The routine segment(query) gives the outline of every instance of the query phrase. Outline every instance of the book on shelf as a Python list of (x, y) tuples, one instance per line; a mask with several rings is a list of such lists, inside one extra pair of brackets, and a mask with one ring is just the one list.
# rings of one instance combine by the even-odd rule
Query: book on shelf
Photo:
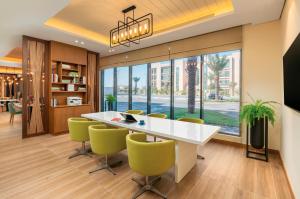
[(51, 74), (51, 82), (56, 83), (58, 82), (58, 75), (56, 74)]

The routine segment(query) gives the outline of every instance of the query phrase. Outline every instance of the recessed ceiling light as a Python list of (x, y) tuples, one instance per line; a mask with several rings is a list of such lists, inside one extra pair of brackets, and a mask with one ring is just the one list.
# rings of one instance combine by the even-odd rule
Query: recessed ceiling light
[(81, 40), (80, 44), (84, 45), (84, 42), (82, 41)]
[(73, 42), (77, 43), (80, 41), (76, 40)]

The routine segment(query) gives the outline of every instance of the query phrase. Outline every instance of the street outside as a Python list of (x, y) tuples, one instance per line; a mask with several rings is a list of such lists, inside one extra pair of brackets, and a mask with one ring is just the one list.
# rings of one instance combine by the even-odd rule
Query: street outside
[[(204, 121), (206, 116), (205, 114), (206, 112), (211, 113), (215, 113), (219, 114), (228, 119), (235, 121), (235, 125), (230, 125), (226, 126), (213, 121), (209, 121), (208, 123), (222, 126), (222, 131), (230, 134), (239, 135), (239, 125), (237, 125), (239, 121), (239, 116), (240, 104), (239, 102), (223, 101), (204, 101)], [(160, 112), (164, 113), (169, 114), (170, 110), (170, 96), (159, 96), (151, 95), (151, 112)], [(175, 101), (174, 103), (175, 115), (175, 119), (177, 113), (184, 111), (186, 112), (187, 104), (188, 101), (186, 96), (174, 96)], [(143, 96), (133, 95), (134, 100), (133, 103), (134, 109), (146, 110), (147, 103), (147, 97)], [(118, 103), (118, 111), (126, 111), (128, 108), (128, 97), (125, 95), (117, 95)], [(196, 111), (200, 109), (200, 101), (198, 100), (195, 105)]]

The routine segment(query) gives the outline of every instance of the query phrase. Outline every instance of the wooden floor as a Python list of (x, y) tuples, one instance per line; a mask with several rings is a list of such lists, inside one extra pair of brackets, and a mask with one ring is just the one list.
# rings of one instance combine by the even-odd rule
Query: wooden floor
[[(100, 171), (90, 175), (88, 171), (92, 170), (97, 165), (97, 158), (79, 157), (70, 160), (66, 157), (72, 153), (74, 148), (81, 145), (70, 141), (68, 135), (55, 136), (47, 135), (21, 140), (21, 127), (20, 116), (15, 116), (15, 123), (12, 127), (8, 122), (9, 118), (7, 113), (0, 113), (0, 198), (23, 198), (87, 198), (91, 199), (95, 198), (108, 199), (114, 198), (119, 199), (131, 198), (134, 192), (138, 190), (138, 186), (129, 179), (138, 175), (131, 171), (127, 163), (125, 152), (114, 157), (114, 159), (123, 159), (125, 163), (122, 166), (114, 168), (118, 175), (114, 176), (106, 171)], [(189, 198), (194, 199), (200, 198), (207, 199), (213, 198), (228, 199), (234, 198), (239, 199), (244, 198), (266, 199), (270, 198), (281, 199), (287, 199), (292, 198), (288, 185), (279, 157), (275, 154), (271, 154), (269, 163), (245, 158), (244, 153), (244, 149), (239, 147), (215, 142), (209, 142), (201, 152), (207, 159), (198, 161), (197, 165), (192, 170), (179, 184), (175, 184), (172, 170), (162, 176), (162, 180), (156, 185), (159, 190), (167, 194), (168, 198), (185, 199)], [(139, 198), (159, 198), (151, 193), (146, 193)]]

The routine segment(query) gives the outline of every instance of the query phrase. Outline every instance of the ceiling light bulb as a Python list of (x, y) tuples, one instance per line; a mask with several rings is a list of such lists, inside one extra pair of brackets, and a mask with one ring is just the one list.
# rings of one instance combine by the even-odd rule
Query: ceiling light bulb
[(75, 39), (75, 43), (78, 43), (80, 41), (76, 40)]
[(124, 33), (121, 33), (121, 37), (122, 39), (124, 35), (122, 34)]
[(79, 42), (83, 45), (84, 45), (84, 42), (83, 41)]
[(147, 30), (148, 28), (148, 24), (144, 24), (144, 29)]
[(113, 40), (116, 40), (116, 36), (113, 36)]
[(134, 33), (137, 33), (137, 28), (134, 28)]
[(129, 33), (131, 36), (132, 34), (132, 30), (130, 28)]
[(139, 32), (142, 32), (142, 27), (140, 26), (139, 28)]

